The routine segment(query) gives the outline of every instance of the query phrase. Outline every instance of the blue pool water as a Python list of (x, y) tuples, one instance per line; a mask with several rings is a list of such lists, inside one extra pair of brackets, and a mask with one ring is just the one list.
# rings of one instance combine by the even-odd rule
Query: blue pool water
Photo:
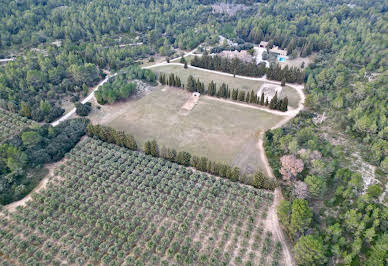
[(284, 62), (287, 60), (283, 57), (279, 57), (278, 60), (280, 62)]

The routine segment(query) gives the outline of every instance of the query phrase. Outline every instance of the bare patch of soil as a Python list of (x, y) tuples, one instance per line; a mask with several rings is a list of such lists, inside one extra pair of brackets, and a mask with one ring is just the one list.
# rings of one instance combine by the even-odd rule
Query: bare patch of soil
[(181, 109), (188, 111), (190, 111), (196, 106), (199, 101), (199, 96), (197, 96), (193, 94), (190, 97), (185, 103), (182, 107)]

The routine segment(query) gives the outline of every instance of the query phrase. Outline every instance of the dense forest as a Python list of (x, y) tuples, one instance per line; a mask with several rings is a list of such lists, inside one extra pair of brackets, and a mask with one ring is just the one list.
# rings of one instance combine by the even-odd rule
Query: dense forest
[[(266, 133), (265, 147), (268, 158), (282, 188), (285, 198), (278, 210), (279, 219), (292, 241), (297, 262), (302, 265), (336, 264), (357, 265), (385, 265), (388, 259), (387, 234), (388, 229), (386, 200), (382, 196), (387, 182), (388, 166), (388, 71), (387, 36), (388, 6), (385, 0), (366, 1), (360, 0), (290, 0), (229, 1), (250, 7), (233, 14), (213, 11), (212, 5), (220, 2), (213, 0), (122, 0), (104, 1), (66, 0), (30, 1), (0, 1), (0, 57), (16, 58), (0, 67), (0, 108), (37, 121), (51, 122), (63, 114), (62, 103), (66, 98), (78, 98), (86, 94), (91, 87), (103, 78), (103, 70), (119, 71), (150, 56), (171, 56), (175, 49), (193, 49), (202, 43), (211, 47), (219, 46), (219, 34), (233, 41), (243, 48), (265, 41), (286, 49), (292, 57), (313, 55), (312, 61), (303, 72), (295, 68), (282, 69), (273, 65), (268, 71), (261, 65), (222, 61), (216, 57), (210, 64), (209, 56), (194, 59), (194, 65), (241, 75), (260, 76), (266, 74), (270, 79), (305, 82), (306, 109), (283, 128)], [(11, 130), (16, 135), (2, 143), (0, 150), (2, 204), (25, 195), (26, 168), (60, 159), (86, 130), (85, 120), (72, 120), (53, 128), (46, 125), (31, 128)], [(353, 169), (351, 154), (357, 154), (374, 168), (375, 178), (370, 186), (366, 187), (361, 175), (362, 169)], [(331, 142), (326, 136), (330, 132), (343, 138), (345, 147)], [(321, 124), (313, 122), (318, 114), (326, 118)], [(141, 70), (131, 71), (131, 79), (144, 79), (136, 75)], [(181, 154), (179, 161), (188, 163), (187, 154)], [(167, 150), (159, 153), (164, 157), (172, 155)], [(144, 77), (148, 82), (155, 82), (155, 77)], [(258, 175), (256, 180), (259, 184), (262, 178)]]
[(230, 59), (215, 55), (216, 56), (208, 56), (205, 51), (203, 56), (199, 57), (195, 56), (191, 63), (192, 66), (213, 70), (221, 71), (235, 75), (239, 75), (257, 77), (261, 77), (266, 74), (268, 79), (287, 82), (292, 83), (303, 83), (305, 76), (304, 72), (297, 67), (293, 67), (289, 68), (288, 66), (282, 68), (278, 65), (271, 64), (270, 67), (267, 68), (264, 63), (258, 65), (254, 62), (246, 63), (241, 60), (237, 58)]
[(83, 119), (75, 119), (73, 120), (68, 120), (55, 127), (45, 124), (41, 126), (31, 127), (27, 127), (19, 133), (0, 144), (0, 204), (5, 204), (21, 198), (32, 190), (39, 181), (27, 176), (31, 170), (46, 163), (55, 162), (63, 158), (66, 152), (70, 151), (78, 142), (86, 132), (87, 125), (90, 121)]
[(76, 53), (50, 48), (47, 55), (29, 53), (24, 57), (19, 57), (14, 61), (10, 62), (0, 69), (0, 107), (36, 121), (43, 121), (50, 122), (54, 120), (65, 112), (58, 103), (65, 97), (78, 96), (88, 93), (88, 87), (93, 86), (101, 77), (101, 73), (97, 66), (91, 63), (87, 63), (82, 57)]

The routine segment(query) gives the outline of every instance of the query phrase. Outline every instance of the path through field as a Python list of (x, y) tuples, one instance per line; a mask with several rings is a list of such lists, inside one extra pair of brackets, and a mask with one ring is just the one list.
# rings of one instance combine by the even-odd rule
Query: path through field
[[(290, 250), (289, 246), (286, 240), (283, 232), (280, 226), (279, 221), (277, 215), (277, 208), (282, 198), (282, 193), (280, 188), (275, 188), (275, 196), (272, 207), (268, 210), (268, 214), (265, 226), (266, 230), (270, 230), (277, 236), (279, 240), (283, 245), (283, 250), (285, 262), (286, 265), (295, 265)], [(259, 138), (257, 145), (259, 149), (261, 159), (265, 166), (266, 171), (268, 176), (275, 179), (272, 169), (269, 164), (267, 157), (266, 158), (263, 142), (264, 133), (262, 132)]]

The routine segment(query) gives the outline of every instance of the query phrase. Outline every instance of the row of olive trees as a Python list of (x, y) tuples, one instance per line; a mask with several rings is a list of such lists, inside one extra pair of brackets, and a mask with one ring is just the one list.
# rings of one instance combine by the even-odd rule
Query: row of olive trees
[[(255, 224), (265, 217), (264, 212), (272, 202), (273, 194), (234, 182), (208, 175), (160, 158), (156, 158), (109, 143), (87, 137), (68, 154), (66, 162), (54, 172), (61, 177), (48, 184), (48, 190), (33, 195), (33, 200), (26, 206), (9, 215), (4, 221), (0, 219), (0, 234), (8, 236), (0, 238), (1, 260), (23, 263), (44, 263), (49, 264), (65, 260), (71, 263), (83, 263), (87, 260), (97, 264), (111, 262), (121, 264), (128, 261), (152, 263), (165, 256), (171, 261), (179, 263), (190, 263), (209, 262), (219, 257), (226, 263), (230, 263), (235, 249), (224, 244), (231, 238), (245, 246), (239, 251), (241, 260), (246, 260), (247, 250), (251, 249), (257, 259), (260, 255), (261, 249), (250, 245), (252, 237), (261, 238), (263, 231), (258, 230), (253, 234), (241, 229), (246, 225), (249, 231), (255, 231)], [(12, 241), (17, 232), (25, 232), (24, 241)], [(198, 234), (209, 240), (203, 243), (193, 240)], [(258, 210), (264, 214), (258, 216)], [(238, 226), (241, 230), (233, 231)]]

